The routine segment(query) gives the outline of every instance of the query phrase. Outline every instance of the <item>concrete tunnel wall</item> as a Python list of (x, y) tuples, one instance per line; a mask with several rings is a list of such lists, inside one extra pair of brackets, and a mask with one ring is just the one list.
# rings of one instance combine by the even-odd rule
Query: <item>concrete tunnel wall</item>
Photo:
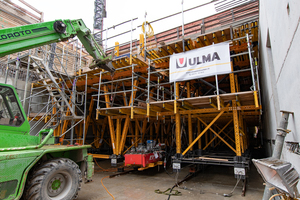
[[(267, 156), (271, 156), (274, 147), (274, 143), (277, 132), (276, 130), (281, 118), (280, 110), (291, 111), (295, 113), (289, 116), (288, 127), (291, 131), (285, 138), (285, 142), (289, 141), (294, 142), (300, 142), (300, 79), (300, 65), (299, 61), (300, 55), (300, 29), (299, 25), (300, 21), (300, 0), (261, 0), (259, 7), (259, 18), (260, 42), (259, 46), (260, 50), (260, 80), (262, 99), (263, 110), (262, 131), (264, 137), (264, 141)], [(299, 174), (300, 172), (300, 155), (289, 151), (289, 147), (285, 143), (283, 149), (281, 159), (285, 160), (292, 163)], [(299, 183), (298, 190), (300, 189)]]

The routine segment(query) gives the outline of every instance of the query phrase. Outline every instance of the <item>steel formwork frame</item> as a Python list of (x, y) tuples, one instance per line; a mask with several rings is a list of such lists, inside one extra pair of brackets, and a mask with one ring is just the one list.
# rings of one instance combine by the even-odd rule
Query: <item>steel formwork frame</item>
[[(197, 158), (202, 155), (199, 150), (204, 151), (219, 148), (223, 145), (233, 153), (231, 158), (226, 161), (222, 161), (221, 165), (233, 166), (237, 163), (244, 163), (244, 161), (232, 161), (232, 157), (241, 157), (246, 156), (249, 140), (246, 126), (259, 125), (259, 119), (261, 112), (257, 62), (253, 62), (257, 57), (258, 53), (257, 44), (257, 20), (258, 16), (251, 14), (251, 18), (246, 18), (240, 22), (236, 21), (229, 23), (221, 29), (216, 28), (206, 31), (201, 26), (201, 32), (191, 36), (186, 27), (182, 28), (181, 38), (153, 47), (152, 41), (158, 38), (144, 38), (142, 49), (146, 58), (139, 56), (137, 52), (135, 55), (130, 47), (130, 54), (125, 57), (114, 60), (113, 65), (117, 68), (114, 77), (103, 71), (99, 72), (99, 83), (94, 85), (98, 88), (98, 94), (93, 95), (97, 100), (96, 118), (101, 115), (107, 121), (110, 141), (105, 141), (113, 150), (111, 158), (121, 157), (133, 146), (148, 139), (153, 139), (170, 145), (175, 144), (176, 152), (175, 160), (179, 159), (183, 162), (200, 162)], [(167, 80), (169, 58), (171, 54), (199, 48), (224, 41), (230, 41), (230, 45), (232, 64), (232, 73), (217, 75), (196, 80), (172, 83)], [(247, 12), (256, 6), (256, 2), (247, 4), (248, 7), (238, 10), (238, 12)], [(214, 159), (209, 162), (202, 158), (201, 163), (214, 163)], [(104, 138), (102, 133), (101, 137), (97, 136), (93, 143)], [(118, 106), (115, 102), (116, 96), (120, 97)], [(184, 34), (186, 30), (189, 34)], [(100, 107), (100, 103), (105, 106)], [(120, 50), (115, 47), (116, 51)]]

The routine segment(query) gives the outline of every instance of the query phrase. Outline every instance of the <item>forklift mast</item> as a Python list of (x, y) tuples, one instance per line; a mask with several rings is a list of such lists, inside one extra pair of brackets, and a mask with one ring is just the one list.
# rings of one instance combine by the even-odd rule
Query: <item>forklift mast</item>
[(44, 45), (59, 42), (66, 41), (71, 38), (77, 36), (89, 54), (94, 58), (95, 66), (113, 73), (115, 70), (111, 62), (113, 54), (109, 56), (107, 56), (95, 39), (89, 30), (81, 19), (76, 20), (58, 20), (49, 22), (45, 22), (10, 28), (2, 29), (0, 31), (0, 57), (10, 54), (41, 46)]

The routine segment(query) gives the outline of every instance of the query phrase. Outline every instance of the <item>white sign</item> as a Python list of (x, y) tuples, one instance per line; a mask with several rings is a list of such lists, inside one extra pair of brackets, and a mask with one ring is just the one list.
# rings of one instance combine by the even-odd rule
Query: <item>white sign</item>
[(245, 175), (246, 174), (245, 169), (246, 168), (239, 168), (235, 167), (234, 170), (234, 174), (239, 175)]
[(170, 56), (170, 64), (169, 68), (170, 76), (170, 82), (189, 80), (194, 79), (201, 78), (218, 74), (228, 73), (231, 72), (230, 56), (229, 47), (229, 42), (224, 42), (222, 43), (216, 44), (205, 47), (199, 48), (185, 52), (174, 54)]

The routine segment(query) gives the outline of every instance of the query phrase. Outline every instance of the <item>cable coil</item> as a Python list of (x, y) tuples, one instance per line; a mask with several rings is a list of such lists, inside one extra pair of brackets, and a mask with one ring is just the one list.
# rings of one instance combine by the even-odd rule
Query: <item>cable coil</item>
[[(149, 22), (147, 21), (145, 22), (143, 22), (142, 27), (142, 32), (147, 35), (145, 36), (149, 38), (154, 36), (154, 32), (153, 28)], [(145, 26), (147, 26), (148, 24), (148, 30), (146, 33), (145, 29)]]

